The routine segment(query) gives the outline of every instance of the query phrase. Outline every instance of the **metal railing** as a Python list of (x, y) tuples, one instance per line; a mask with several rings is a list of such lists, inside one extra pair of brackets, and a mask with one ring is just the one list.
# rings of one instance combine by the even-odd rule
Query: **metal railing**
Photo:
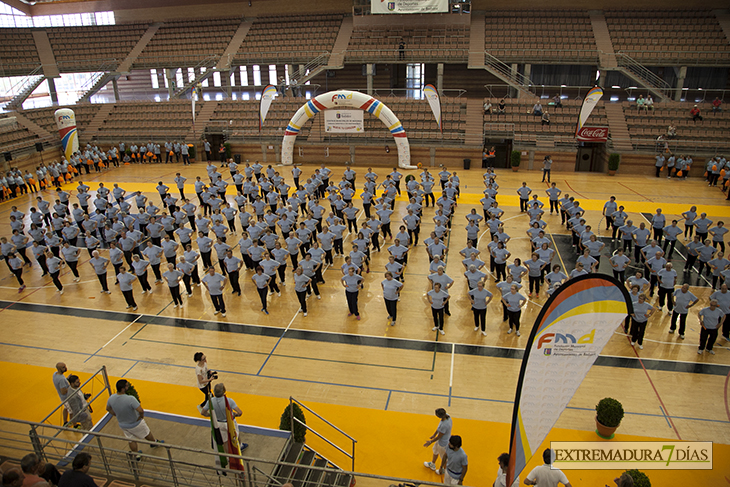
[[(289, 397), (290, 403), (289, 407), (291, 422), (291, 428), (292, 438), (294, 434), (295, 424), (302, 426), (308, 431), (310, 431), (324, 441), (346, 456), (351, 459), (351, 470), (355, 471), (355, 452), (357, 440), (343, 431), (307, 406), (292, 397)], [(316, 431), (304, 422), (301, 421), (294, 416), (294, 404), (295, 404), (311, 413), (330, 427), (348, 439), (351, 447), (350, 452), (345, 450)]]
[(416, 49), (408, 48), (401, 50), (396, 46), (391, 48), (349, 49), (345, 51), (345, 58), (348, 62), (357, 61), (363, 62), (372, 61), (382, 62), (382, 60), (399, 61), (406, 63), (411, 62), (423, 62), (424, 59), (435, 61), (452, 62), (459, 59), (466, 60), (468, 56), (468, 48), (462, 48), (444, 47), (439, 45), (435, 45), (428, 48), (420, 48)]
[(299, 67), (290, 77), (291, 82), (292, 81), (296, 80), (298, 84), (302, 84), (312, 77), (312, 73), (319, 68), (321, 68), (327, 65), (329, 60), (330, 54), (329, 52), (323, 52), (304, 65)]
[(641, 62), (652, 65), (655, 64), (665, 66), (667, 62), (674, 62), (684, 66), (719, 66), (726, 67), (730, 62), (730, 55), (727, 53), (718, 53), (717, 51), (697, 50), (679, 51), (666, 49), (667, 46), (661, 45), (661, 51), (623, 49), (618, 52), (623, 53), (628, 55), (635, 59), (641, 59)]
[(501, 138), (514, 138), (515, 134), (515, 123), (484, 123), (483, 129), (483, 133), (485, 137), (492, 136), (498, 136)]
[[(132, 64), (131, 69), (145, 69), (149, 68), (164, 69), (170, 69), (174, 70), (181, 69), (186, 73), (186, 68), (193, 67), (199, 68), (204, 66), (209, 69), (215, 67), (221, 56), (217, 54), (207, 55), (172, 54), (164, 56), (163, 55), (138, 57)], [(186, 49), (180, 52), (186, 52)]]
[(10, 88), (9, 93), (13, 98), (22, 93), (26, 89), (36, 82), (37, 82), (39, 78), (43, 77), (43, 65), (39, 65), (29, 73), (19, 80)]
[(666, 97), (671, 97), (672, 88), (668, 83), (647, 68), (643, 65), (626, 54), (622, 53), (615, 54), (617, 66), (631, 72), (633, 75), (642, 80), (650, 87), (652, 87), (658, 91)]
[(634, 151), (641, 152), (657, 152), (668, 151), (678, 154), (683, 153), (695, 155), (715, 155), (730, 152), (730, 141), (724, 140), (709, 140), (687, 139), (675, 138), (658, 140), (657, 138), (642, 136), (635, 136), (628, 139), (624, 139), (613, 138), (609, 139), (609, 146), (611, 147), (617, 142), (621, 141), (626, 143), (630, 143)]
[(88, 72), (111, 71), (115, 71), (121, 61), (115, 58), (97, 58), (87, 59), (89, 58), (81, 60), (59, 61), (57, 64), (58, 68), (61, 73), (70, 72)]
[(512, 67), (489, 53), (485, 52), (484, 54), (485, 60), (485, 67), (495, 73), (499, 75), (504, 79), (512, 82), (526, 90), (529, 90), (533, 83), (529, 78), (515, 70), (512, 69)]
[(505, 48), (498, 47), (488, 49), (488, 53), (500, 59), (521, 63), (546, 64), (564, 64), (568, 61), (573, 63), (578, 62), (597, 62), (601, 51), (594, 49), (587, 50), (583, 49), (555, 49), (542, 47), (540, 48)]

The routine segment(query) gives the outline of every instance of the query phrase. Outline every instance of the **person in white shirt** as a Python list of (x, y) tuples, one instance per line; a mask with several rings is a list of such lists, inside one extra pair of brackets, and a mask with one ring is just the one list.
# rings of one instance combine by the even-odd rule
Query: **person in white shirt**
[[(509, 453), (502, 453), (498, 458), (498, 462), (499, 466), (497, 474), (497, 477), (493, 483), (493, 487), (506, 487), (507, 477), (507, 471), (509, 463), (510, 457)], [(514, 480), (510, 487), (519, 487), (519, 475)]]
[(551, 468), (551, 462), (552, 452), (550, 449), (546, 449), (543, 454), (544, 465), (536, 467), (529, 473), (524, 481), (524, 485), (535, 485), (538, 487), (557, 487), (560, 482), (567, 487), (573, 487), (563, 472), (559, 469)]

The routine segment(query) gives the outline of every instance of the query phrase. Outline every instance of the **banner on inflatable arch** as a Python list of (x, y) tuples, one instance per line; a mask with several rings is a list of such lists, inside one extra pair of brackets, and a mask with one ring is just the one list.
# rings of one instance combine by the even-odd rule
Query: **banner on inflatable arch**
[(575, 133), (577, 136), (600, 99), (601, 99), (604, 93), (601, 87), (596, 86), (588, 91), (584, 99), (580, 110)]
[(54, 116), (61, 140), (63, 153), (67, 160), (70, 160), (72, 155), (79, 150), (78, 134), (76, 124), (75, 114), (73, 110), (66, 108), (55, 110)]
[(308, 101), (293, 116), (286, 128), (282, 143), (281, 161), (283, 165), (293, 165), (294, 144), (302, 126), (311, 118), (322, 111), (330, 109), (357, 108), (367, 112), (379, 118), (385, 125), (393, 136), (398, 152), (398, 167), (403, 168), (412, 168), (410, 164), (410, 149), (406, 133), (400, 121), (390, 109), (382, 102), (369, 95), (356, 91), (340, 90), (321, 94)]
[(436, 13), (448, 13), (449, 9), (449, 4), (448, 0), (371, 0), (371, 14), (413, 14)]
[(522, 471), (545, 439), (618, 326), (633, 310), (628, 292), (620, 282), (610, 276), (599, 274), (590, 274), (571, 279), (557, 289), (544, 305), (534, 324), (525, 349), (517, 386), (512, 422), (510, 445), (510, 460), (507, 485), (511, 484)]

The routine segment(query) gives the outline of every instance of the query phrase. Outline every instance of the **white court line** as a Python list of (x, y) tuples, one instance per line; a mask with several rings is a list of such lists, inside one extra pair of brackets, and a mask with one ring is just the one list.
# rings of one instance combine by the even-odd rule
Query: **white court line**
[(139, 315), (137, 318), (130, 323), (122, 330), (105, 344), (100, 348), (103, 349), (107, 346), (113, 341), (117, 338), (130, 327), (140, 319), (143, 315)]
[(451, 361), (450, 370), (450, 374), (449, 387), (451, 388), (453, 384), (454, 367), (455, 347), (455, 343), (452, 342)]

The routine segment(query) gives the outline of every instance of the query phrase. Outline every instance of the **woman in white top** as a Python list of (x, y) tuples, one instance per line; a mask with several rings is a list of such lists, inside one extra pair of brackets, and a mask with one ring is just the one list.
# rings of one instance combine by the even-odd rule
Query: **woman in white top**
[(215, 372), (210, 372), (207, 363), (207, 358), (203, 352), (196, 352), (194, 355), (194, 360), (196, 364), (195, 369), (198, 387), (204, 395), (204, 399), (197, 407), (202, 414), (202, 410), (208, 400), (208, 396), (211, 390), (211, 383), (215, 377)]

